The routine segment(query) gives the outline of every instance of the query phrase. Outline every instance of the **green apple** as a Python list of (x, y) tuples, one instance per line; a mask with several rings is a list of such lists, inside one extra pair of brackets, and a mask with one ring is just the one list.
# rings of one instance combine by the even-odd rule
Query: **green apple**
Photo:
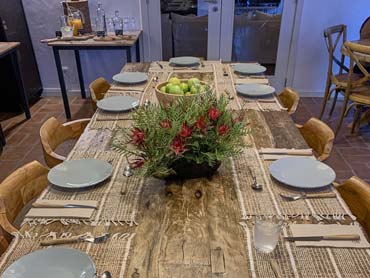
[(200, 93), (202, 93), (206, 92), (207, 88), (207, 86), (205, 85), (200, 85), (198, 89), (199, 94)]
[(162, 86), (160, 89), (161, 92), (166, 93), (166, 86)]
[(181, 82), (177, 77), (173, 77), (169, 79), (168, 83), (175, 85), (180, 85), (181, 83)]
[(194, 85), (190, 87), (190, 90), (191, 94), (198, 94), (199, 92), (199, 86), (195, 85)]
[(180, 87), (184, 93), (189, 91), (189, 87), (187, 83), (182, 83), (181, 82)]
[(195, 85), (200, 84), (200, 80), (197, 78), (191, 78), (188, 80), (188, 84), (190, 88), (191, 87)]
[(183, 94), (183, 92), (180, 86), (178, 85), (174, 85), (170, 86), (168, 93), (171, 94), (177, 94), (175, 95)]

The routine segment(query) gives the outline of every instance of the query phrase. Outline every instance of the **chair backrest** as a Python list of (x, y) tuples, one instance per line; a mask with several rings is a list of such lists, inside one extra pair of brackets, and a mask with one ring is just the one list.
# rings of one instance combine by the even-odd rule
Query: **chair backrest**
[(363, 23), (360, 29), (360, 39), (370, 39), (370, 15)]
[(339, 67), (339, 73), (341, 74), (344, 70), (348, 71), (348, 68), (344, 65), (344, 61), (345, 57), (342, 53), (339, 59), (335, 56), (336, 51), (342, 46), (342, 45), (347, 39), (347, 29), (346, 25), (340, 24), (342, 25), (336, 25), (325, 29), (324, 32), (324, 36), (326, 45), (328, 50), (329, 56), (328, 74), (334, 76), (333, 69), (333, 63), (335, 62)]
[[(370, 63), (370, 46), (363, 45), (351, 42), (345, 42), (344, 46), (346, 52), (350, 58), (349, 81), (348, 87), (363, 86), (363, 83), (370, 80), (370, 75), (367, 64)], [(361, 72), (363, 76), (359, 79), (353, 80), (353, 71), (355, 64)]]
[(33, 161), (16, 170), (6, 178), (0, 185), (0, 225), (2, 229), (8, 233), (17, 232), (17, 229), (12, 224), (24, 206), (33, 199), (41, 194), (48, 184), (47, 174), (49, 170), (37, 161)]
[(351, 211), (356, 217), (358, 222), (364, 227), (369, 238), (370, 238), (370, 185), (363, 180), (355, 176), (353, 176), (340, 185), (336, 185), (336, 188), (339, 192)]
[(326, 124), (320, 120), (316, 118), (310, 118), (304, 125), (299, 128), (300, 132), (309, 146), (312, 148), (315, 153), (318, 160), (323, 161), (329, 157), (333, 147), (333, 142), (335, 137), (334, 133), (330, 127)]
[(89, 86), (91, 98), (92, 98), (94, 108), (96, 109), (96, 105), (97, 101), (101, 100), (104, 96), (104, 94), (108, 91), (111, 86), (104, 78), (100, 77), (98, 78), (92, 82), (91, 82)]
[(295, 112), (298, 106), (300, 98), (299, 93), (293, 89), (288, 87), (287, 87), (278, 95), (279, 99), (284, 107), (287, 108), (287, 112), (291, 115)]
[(66, 158), (54, 152), (57, 147), (62, 143), (68, 140), (78, 138), (81, 134), (89, 121), (89, 119), (78, 120), (70, 122), (63, 124), (58, 121), (55, 117), (51, 117), (41, 126), (40, 131), (40, 138), (43, 150), (45, 162), (51, 168), (64, 161)]

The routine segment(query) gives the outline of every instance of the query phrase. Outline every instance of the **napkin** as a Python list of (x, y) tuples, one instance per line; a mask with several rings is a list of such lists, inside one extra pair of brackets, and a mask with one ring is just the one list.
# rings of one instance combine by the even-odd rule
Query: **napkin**
[(349, 248), (370, 248), (370, 245), (367, 240), (360, 226), (350, 225), (346, 225), (332, 224), (328, 225), (312, 224), (291, 224), (289, 226), (293, 237), (294, 236), (319, 236), (328, 235), (351, 234), (356, 234), (360, 235), (360, 241), (330, 241), (326, 240), (318, 241), (295, 241), (296, 246), (305, 247), (326, 247)]
[[(95, 209), (87, 208), (31, 208), (29, 212), (27, 213), (26, 218), (68, 218), (87, 219), (91, 217)], [(68, 204), (85, 205), (97, 206), (99, 201), (95, 201), (65, 200), (48, 200), (48, 203), (55, 204), (60, 204), (64, 205)]]
[(235, 84), (264, 84), (268, 85), (269, 84), (269, 80), (266, 78), (240, 78), (235, 80)]
[(310, 157), (314, 158), (312, 151), (312, 149), (300, 149), (272, 148), (261, 148), (259, 151), (260, 154), (262, 154), (263, 159), (267, 161), (275, 160), (287, 157)]

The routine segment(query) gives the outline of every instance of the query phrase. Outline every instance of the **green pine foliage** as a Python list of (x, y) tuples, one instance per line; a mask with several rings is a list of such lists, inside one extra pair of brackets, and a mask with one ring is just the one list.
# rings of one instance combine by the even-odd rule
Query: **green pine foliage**
[(183, 160), (200, 164), (206, 162), (211, 166), (239, 153), (245, 145), (243, 137), (247, 134), (246, 122), (241, 111), (231, 111), (227, 109), (228, 100), (223, 96), (218, 99), (208, 88), (208, 93), (192, 98), (183, 98), (166, 108), (156, 105), (150, 105), (146, 107), (141, 107), (133, 112), (133, 125), (131, 129), (121, 129), (120, 134), (120, 140), (114, 140), (112, 145), (113, 149), (130, 157), (133, 166), (141, 176), (150, 176), (165, 177), (175, 172), (171, 167), (176, 161)]

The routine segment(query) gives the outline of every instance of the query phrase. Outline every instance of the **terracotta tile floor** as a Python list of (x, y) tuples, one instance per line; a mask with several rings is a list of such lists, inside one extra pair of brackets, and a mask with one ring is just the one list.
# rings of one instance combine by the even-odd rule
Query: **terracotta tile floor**
[[(42, 151), (39, 140), (39, 129), (43, 122), (50, 117), (53, 116), (63, 122), (65, 121), (64, 111), (61, 98), (57, 97), (45, 97), (32, 106), (31, 111), (32, 115), (32, 119), (28, 121), (24, 121), (24, 116), (21, 115), (2, 122), (2, 125), (6, 135), (7, 143), (0, 158), (0, 181), (17, 168), (24, 164), (33, 160), (38, 160), (44, 163)], [(341, 181), (353, 175), (357, 175), (362, 178), (370, 182), (370, 127), (362, 128), (360, 136), (351, 136), (346, 126), (350, 119), (346, 119), (346, 123), (342, 127), (341, 133), (336, 140), (334, 149), (332, 155), (326, 162), (333, 167), (337, 174), (338, 181)], [(320, 98), (302, 98), (298, 109), (294, 116), (294, 120), (299, 123), (303, 123), (310, 117), (319, 115), (321, 100)], [(71, 111), (74, 119), (91, 117), (93, 113), (90, 101), (81, 99), (80, 97), (72, 97), (70, 100)], [(331, 119), (324, 118), (329, 125), (334, 128), (341, 104), (339, 102), (335, 113)], [(68, 142), (57, 149), (60, 154), (67, 154), (75, 142)]]

